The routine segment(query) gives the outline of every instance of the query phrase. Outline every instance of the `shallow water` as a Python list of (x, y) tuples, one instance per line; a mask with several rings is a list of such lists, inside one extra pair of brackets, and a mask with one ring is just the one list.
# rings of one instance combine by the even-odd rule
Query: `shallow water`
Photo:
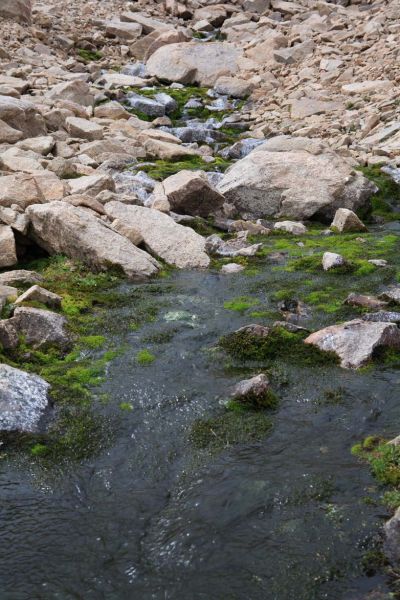
[[(278, 371), (285, 373), (286, 385), (277, 386), (281, 404), (272, 417), (273, 429), (262, 441), (229, 447), (215, 453), (195, 449), (189, 441), (190, 426), (196, 418), (217, 414), (228, 387), (241, 378), (241, 374), (228, 368), (223, 357), (210, 350), (221, 335), (255, 319), (222, 308), (225, 300), (245, 293), (268, 277), (270, 265), (257, 276), (177, 272), (157, 285), (158, 295), (151, 284), (141, 286), (144, 301), (148, 295), (160, 306), (158, 318), (138, 331), (115, 338), (128, 349), (110, 365), (102, 391), (111, 394), (108, 403), (96, 405), (95, 410), (111, 418), (116, 430), (113, 442), (89, 462), (67, 468), (62, 475), (43, 474), (35, 465), (28, 471), (17, 464), (3, 463), (0, 478), (2, 520), (0, 554), (0, 597), (5, 600), (52, 599), (208, 599), (295, 600), (361, 598), (370, 590), (386, 586), (381, 576), (367, 577), (362, 570), (362, 557), (373, 545), (372, 537), (380, 531), (384, 509), (365, 502), (366, 497), (378, 498), (378, 491), (366, 467), (350, 454), (351, 445), (364, 436), (378, 431), (389, 436), (398, 434), (400, 407), (398, 400), (399, 372), (380, 368), (361, 374), (334, 367), (303, 368), (281, 361)], [(343, 404), (329, 406), (318, 401), (327, 389), (344, 388)], [(145, 367), (136, 361), (137, 351), (147, 347), (157, 358)], [(173, 337), (168, 343), (149, 343), (148, 336), (173, 329)], [(117, 311), (116, 320), (126, 319), (126, 307)], [(120, 402), (132, 404), (132, 411), (121, 410)], [(268, 289), (258, 295), (268, 297)]]

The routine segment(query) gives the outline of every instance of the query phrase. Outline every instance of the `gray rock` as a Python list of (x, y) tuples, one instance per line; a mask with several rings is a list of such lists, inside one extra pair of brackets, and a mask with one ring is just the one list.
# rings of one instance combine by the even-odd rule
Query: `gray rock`
[(231, 393), (231, 399), (244, 405), (255, 409), (269, 407), (273, 407), (275, 403), (275, 398), (271, 391), (268, 377), (264, 374), (259, 374), (259, 375), (240, 381), (234, 388)]
[(31, 221), (32, 234), (38, 244), (51, 254), (64, 254), (70, 258), (81, 260), (95, 270), (100, 270), (104, 271), (113, 266), (121, 268), (127, 277), (133, 279), (145, 279), (157, 273), (159, 266), (156, 260), (145, 252), (137, 248), (127, 239), (114, 231), (103, 222), (83, 208), (73, 206), (64, 202), (54, 202), (46, 204), (31, 206), (26, 210)]
[(14, 235), (12, 228), (6, 225), (0, 225), (0, 268), (7, 267), (15, 265), (18, 261), (16, 253), (16, 247)]
[(371, 322), (358, 319), (336, 325), (330, 326), (311, 334), (306, 338), (305, 343), (316, 346), (323, 351), (335, 353), (339, 358), (342, 367), (356, 369), (364, 365), (372, 358), (375, 351), (381, 348), (400, 348), (400, 330), (395, 323), (377, 322)]
[(379, 299), (392, 303), (400, 304), (400, 285), (392, 285), (394, 286), (390, 286), (380, 294), (378, 295)]
[(240, 231), (234, 239), (226, 241), (222, 240), (218, 235), (214, 234), (210, 236), (206, 239), (206, 248), (209, 253), (225, 257), (248, 256), (254, 256), (261, 247), (261, 243), (249, 245), (246, 240), (248, 231)]
[(33, 374), (29, 374), (23, 371), (4, 364), (0, 364), (0, 431), (38, 432), (40, 420), (49, 404), (48, 391), (50, 386), (45, 380), (38, 376)]
[(307, 233), (307, 229), (302, 223), (291, 221), (281, 221), (283, 222), (278, 222), (274, 224), (274, 230), (281, 230), (294, 235), (302, 235)]
[(4, 273), (0, 273), (0, 284), (7, 286), (21, 285), (41, 283), (43, 280), (43, 276), (38, 273), (34, 271), (22, 270), (13, 270)]
[(14, 304), (18, 306), (24, 302), (35, 301), (44, 304), (50, 308), (60, 308), (62, 299), (59, 295), (49, 291), (42, 287), (38, 285), (34, 285), (31, 287), (18, 297)]
[(19, 333), (23, 335), (26, 343), (36, 349), (45, 348), (55, 346), (63, 350), (68, 350), (71, 345), (71, 334), (66, 330), (67, 322), (66, 318), (59, 314), (50, 311), (28, 307), (19, 307), (14, 310), (14, 315), (10, 320)]
[(168, 263), (180, 268), (203, 268), (209, 265), (210, 260), (205, 251), (205, 240), (192, 229), (175, 223), (171, 217), (156, 210), (138, 206), (129, 206), (113, 200), (105, 205), (106, 214), (136, 228), (143, 238), (145, 246), (149, 252), (161, 258)]
[(160, 117), (164, 116), (166, 112), (166, 105), (154, 99), (150, 98), (132, 92), (128, 94), (127, 100), (129, 104), (133, 109), (141, 112), (149, 116), (154, 117)]
[(94, 93), (93, 95), (88, 84), (81, 80), (77, 79), (71, 81), (63, 82), (56, 85), (47, 92), (46, 95), (50, 100), (65, 100), (85, 106), (92, 106), (94, 102)]
[(223, 265), (221, 268), (221, 273), (226, 274), (234, 274), (243, 271), (245, 267), (242, 265), (235, 263), (230, 263)]
[(385, 524), (384, 528), (385, 536), (385, 542), (384, 546), (385, 552), (389, 559), (392, 564), (397, 566), (400, 562), (400, 506), (396, 511), (392, 518), (388, 520)]
[(292, 138), (288, 136), (277, 136), (254, 149), (249, 155), (232, 165), (224, 175), (217, 188), (225, 197), (228, 202), (234, 204), (238, 211), (251, 214), (256, 217), (278, 217), (285, 216), (298, 221), (313, 217), (323, 219), (332, 218), (337, 208), (343, 207), (355, 210), (368, 205), (370, 196), (375, 192), (375, 186), (360, 173), (353, 170), (352, 165), (316, 139), (300, 138)]
[(362, 320), (373, 322), (385, 322), (400, 323), (400, 313), (396, 312), (388, 311), (379, 311), (375, 313), (369, 313), (362, 316)]
[(339, 254), (331, 252), (324, 252), (322, 260), (322, 264), (324, 271), (327, 271), (336, 268), (341, 267), (346, 265), (345, 259)]
[(389, 304), (372, 296), (353, 293), (350, 293), (344, 302), (346, 304), (353, 306), (359, 306), (361, 307), (375, 309), (375, 310), (384, 308)]

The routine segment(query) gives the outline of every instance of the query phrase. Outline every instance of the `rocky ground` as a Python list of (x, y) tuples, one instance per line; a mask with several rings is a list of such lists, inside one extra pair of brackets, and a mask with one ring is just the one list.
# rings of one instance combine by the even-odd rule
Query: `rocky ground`
[[(207, 0), (166, 1), (37, 2), (0, 0), (0, 269), (0, 298), (4, 317), (0, 320), (0, 340), (7, 359), (23, 343), (37, 351), (55, 348), (65, 354), (74, 345), (59, 285), (47, 290), (42, 274), (22, 268), (34, 257), (59, 254), (97, 273), (117, 270), (130, 280), (145, 281), (168, 268), (207, 268), (217, 257), (226, 259), (220, 272), (233, 274), (243, 269), (242, 261), (261, 253), (265, 236), (307, 236), (310, 220), (332, 226), (318, 235), (365, 234), (364, 218), (378, 225), (397, 211), (390, 203), (400, 176), (400, 69), (399, 64), (400, 0), (353, 2), (238, 0), (224, 4)], [(345, 304), (375, 311), (363, 317), (328, 326), (307, 336), (304, 343), (322, 352), (333, 353), (344, 368), (362, 368), (381, 347), (400, 350), (399, 314), (389, 308), (400, 301), (399, 287), (394, 281), (378, 296), (352, 293)], [(2, 386), (0, 423), (3, 430), (35, 431), (47, 404), (48, 382), (9, 365), (0, 365)], [(379, 269), (387, 265), (386, 257), (378, 252), (356, 263), (341, 254), (340, 243), (317, 260), (319, 270)], [(233, 397), (264, 398), (269, 382), (264, 374), (239, 385)], [(275, 329), (253, 325), (245, 333), (254, 344), (274, 333)], [(282, 309), (285, 319), (279, 326), (294, 332), (302, 330), (292, 317), (301, 307)], [(398, 532), (393, 522), (387, 531)], [(378, 195), (389, 189), (384, 199)]]

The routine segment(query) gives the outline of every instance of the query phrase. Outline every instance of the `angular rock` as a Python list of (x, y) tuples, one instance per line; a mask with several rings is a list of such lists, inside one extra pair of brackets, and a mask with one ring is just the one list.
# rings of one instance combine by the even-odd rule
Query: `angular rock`
[(55, 144), (55, 139), (51, 136), (39, 136), (37, 137), (24, 139), (17, 144), (18, 147), (24, 149), (22, 150), (31, 151), (44, 156), (48, 155), (53, 149)]
[(105, 173), (83, 176), (76, 179), (67, 180), (70, 190), (71, 194), (95, 196), (104, 190), (115, 191), (115, 183), (111, 176)]
[(237, 233), (236, 238), (226, 241), (222, 240), (217, 234), (213, 234), (206, 239), (206, 249), (211, 254), (227, 257), (248, 256), (255, 256), (258, 250), (262, 247), (262, 243), (254, 244), (249, 244), (247, 241), (247, 237), (248, 231), (242, 231)]
[(17, 147), (13, 146), (0, 154), (0, 168), (5, 171), (14, 172), (37, 173), (35, 172), (44, 170), (42, 164), (38, 161), (39, 156), (32, 152), (23, 150)]
[(170, 142), (152, 138), (148, 138), (143, 145), (147, 156), (164, 160), (171, 161), (179, 160), (178, 159), (190, 156), (198, 156), (199, 152), (195, 149), (190, 148), (176, 143)]
[(25, 100), (18, 99), (8, 96), (4, 96), (0, 95), (0, 120), (4, 122), (11, 127), (21, 132), (24, 137), (32, 137), (46, 134), (46, 127), (44, 119), (38, 109), (31, 103)]
[(94, 102), (94, 95), (91, 93), (89, 85), (85, 82), (81, 80), (74, 80), (57, 84), (46, 93), (47, 98), (54, 101), (59, 100), (67, 100), (83, 106), (92, 106)]
[(71, 336), (67, 329), (67, 321), (65, 317), (57, 313), (40, 309), (28, 307), (17, 307), (14, 312), (14, 316), (10, 320), (16, 328), (19, 334), (23, 335), (26, 344), (35, 349), (37, 349), (55, 346), (63, 350), (67, 350), (71, 345)]
[(376, 189), (374, 185), (358, 172), (354, 171), (351, 164), (317, 140), (304, 138), (292, 138), (288, 136), (277, 136), (254, 149), (249, 155), (232, 165), (223, 176), (217, 188), (240, 212), (249, 213), (257, 217), (276, 217), (285, 216), (298, 220), (306, 219), (312, 217), (322, 219), (332, 218), (336, 210), (341, 207), (357, 210), (368, 205), (369, 199)]
[(1, 0), (0, 5), (0, 16), (4, 18), (8, 18), (21, 23), (31, 23), (31, 6), (32, 8), (31, 0)]
[(142, 26), (137, 23), (131, 23), (115, 21), (111, 21), (106, 24), (106, 35), (110, 37), (116, 37), (123, 41), (130, 42), (134, 41), (141, 36), (142, 32)]
[(104, 118), (116, 120), (123, 119), (129, 119), (132, 115), (127, 111), (125, 110), (121, 104), (115, 101), (111, 101), (104, 104), (95, 107), (94, 112), (94, 116), (98, 118)]
[(218, 78), (214, 86), (215, 91), (220, 94), (227, 95), (236, 98), (244, 99), (248, 97), (252, 91), (254, 87), (250, 81), (238, 78), (239, 77), (229, 77), (223, 76)]
[(0, 119), (0, 143), (4, 143), (13, 144), (19, 140), (23, 137), (23, 133), (17, 129), (13, 128), (4, 121)]
[(36, 284), (31, 287), (19, 296), (15, 302), (17, 306), (25, 302), (34, 301), (39, 302), (49, 307), (55, 309), (60, 308), (62, 299), (59, 295), (49, 291), (42, 287)]
[(243, 52), (231, 44), (218, 42), (204, 43), (191, 42), (187, 43), (169, 44), (167, 53), (162, 47), (155, 51), (150, 57), (147, 63), (149, 73), (161, 80), (186, 84), (198, 83), (203, 86), (213, 86), (219, 77), (226, 75), (236, 75), (238, 60)]
[(112, 224), (112, 228), (120, 234), (127, 238), (130, 242), (136, 246), (138, 246), (144, 242), (143, 237), (139, 230), (132, 226), (128, 225), (119, 219), (115, 219)]
[(324, 252), (322, 260), (322, 264), (324, 271), (327, 271), (336, 268), (341, 267), (346, 265), (346, 261), (340, 254), (329, 252)]
[(159, 195), (166, 197), (172, 211), (183, 214), (206, 217), (221, 208), (224, 202), (224, 197), (209, 184), (207, 176), (203, 171), (195, 171), (183, 170), (165, 179), (155, 187), (154, 192), (155, 198)]
[(394, 285), (390, 286), (385, 290), (378, 296), (380, 300), (386, 301), (390, 303), (395, 303), (400, 304), (400, 285)]
[(31, 223), (33, 235), (38, 244), (51, 254), (64, 254), (70, 258), (81, 260), (95, 270), (105, 271), (112, 266), (121, 268), (127, 277), (133, 279), (145, 279), (158, 272), (159, 266), (156, 260), (143, 251), (137, 248), (125, 238), (108, 227), (100, 220), (83, 209), (63, 202), (53, 202), (48, 204), (31, 206), (27, 210)]
[(44, 203), (63, 198), (66, 193), (66, 185), (53, 173), (49, 171), (43, 171), (43, 173), (27, 174), (16, 174), (0, 177), (0, 206), (10, 207), (15, 204), (24, 210), (28, 206), (32, 204)]
[(393, 85), (392, 81), (386, 80), (373, 80), (371, 81), (357, 82), (343, 85), (341, 89), (342, 93), (348, 95), (363, 94), (367, 94), (385, 91), (390, 89)]
[(272, 408), (275, 403), (275, 398), (272, 394), (268, 377), (263, 373), (241, 381), (234, 387), (231, 393), (232, 400), (250, 408), (258, 409), (267, 407)]
[(400, 324), (400, 312), (384, 311), (377, 311), (379, 312), (364, 314), (361, 318), (366, 321), (377, 322), (390, 322)]
[(339, 358), (342, 367), (356, 369), (367, 363), (373, 356), (376, 351), (381, 348), (400, 348), (400, 330), (395, 323), (375, 322), (369, 322), (357, 319), (338, 325), (334, 325), (323, 329), (312, 334), (305, 339), (304, 342), (318, 347), (321, 351), (331, 352), (335, 353)]
[(28, 373), (5, 364), (0, 364), (0, 431), (36, 432), (39, 428), (40, 421), (46, 409), (49, 405), (48, 391), (50, 386), (46, 381), (37, 375)]
[(129, 104), (133, 109), (141, 112), (149, 116), (156, 117), (164, 116), (166, 112), (165, 105), (152, 98), (148, 98), (139, 94), (131, 92), (128, 96), (128, 100)]
[(205, 240), (192, 229), (178, 224), (170, 217), (156, 210), (139, 206), (128, 206), (116, 201), (112, 201), (106, 204), (104, 208), (109, 216), (137, 229), (143, 237), (145, 245), (148, 251), (161, 258), (166, 262), (181, 268), (203, 268), (209, 265), (210, 260), (205, 251)]
[(38, 273), (34, 271), (22, 270), (12, 270), (4, 273), (0, 273), (0, 285), (7, 286), (34, 284), (41, 283), (43, 280), (43, 276)]
[(11, 227), (4, 225), (0, 225), (0, 268), (8, 267), (17, 264), (18, 261), (16, 253), (16, 247), (14, 235)]
[(103, 138), (103, 128), (98, 124), (93, 122), (86, 119), (75, 117), (67, 117), (66, 122), (67, 130), (72, 137), (76, 137), (84, 139), (91, 141), (99, 140)]
[(331, 226), (341, 233), (344, 232), (355, 232), (368, 231), (364, 224), (353, 211), (345, 208), (339, 208), (336, 212), (333, 220)]

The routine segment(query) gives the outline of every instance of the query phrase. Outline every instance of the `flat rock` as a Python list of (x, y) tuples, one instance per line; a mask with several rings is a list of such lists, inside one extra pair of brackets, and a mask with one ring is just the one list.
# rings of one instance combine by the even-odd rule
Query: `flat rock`
[(245, 268), (243, 265), (235, 263), (230, 263), (223, 265), (221, 268), (221, 273), (226, 274), (233, 274), (238, 273), (244, 270)]
[(114, 219), (117, 219), (136, 228), (143, 237), (145, 246), (151, 254), (158, 256), (168, 263), (180, 268), (203, 268), (208, 267), (210, 260), (205, 251), (205, 240), (192, 229), (178, 224), (170, 217), (156, 210), (139, 206), (129, 206), (113, 200), (104, 206), (107, 214)]
[(61, 307), (62, 298), (58, 295), (36, 284), (35, 284), (19, 296), (15, 302), (15, 305), (20, 305), (25, 302), (34, 301), (39, 302), (51, 308), (57, 309)]
[(379, 322), (385, 322), (400, 323), (400, 313), (391, 311), (380, 311), (373, 313), (369, 313), (362, 316), (362, 319), (366, 321)]
[(94, 102), (94, 95), (90, 90), (89, 84), (81, 80), (74, 80), (57, 84), (46, 93), (47, 98), (54, 101), (59, 100), (67, 100), (83, 106), (92, 106)]
[(360, 173), (353, 170), (353, 166), (326, 146), (320, 140), (285, 136), (276, 136), (257, 147), (244, 158), (238, 161), (227, 170), (217, 187), (229, 203), (234, 204), (238, 211), (258, 217), (278, 217), (285, 216), (298, 221), (312, 217), (324, 220), (332, 218), (338, 208), (342, 207), (356, 210), (367, 205), (376, 187)]
[(373, 356), (375, 351), (381, 348), (400, 348), (400, 330), (395, 323), (375, 322), (371, 322), (357, 319), (338, 325), (334, 325), (313, 333), (304, 340), (305, 343), (317, 346), (320, 350), (334, 353), (339, 357), (342, 367), (356, 369), (366, 364)]
[(94, 173), (96, 174), (84, 176), (74, 179), (67, 180), (71, 194), (95, 196), (104, 190), (115, 191), (115, 183), (111, 176), (105, 173)]
[(72, 137), (76, 137), (84, 139), (91, 141), (99, 140), (103, 138), (103, 127), (89, 120), (77, 117), (68, 117), (66, 120), (66, 125), (68, 132)]
[(341, 89), (342, 93), (348, 95), (367, 94), (385, 91), (390, 89), (393, 85), (392, 81), (386, 80), (369, 80), (371, 81), (357, 82), (343, 85)]
[(4, 286), (8, 286), (21, 285), (41, 283), (43, 280), (43, 276), (38, 273), (34, 271), (24, 270), (12, 270), (4, 273), (0, 273), (0, 284)]
[(38, 430), (40, 421), (49, 403), (48, 393), (50, 385), (43, 379), (37, 375), (28, 373), (5, 364), (0, 364), (0, 431), (34, 432)]
[(51, 254), (64, 254), (70, 258), (80, 260), (95, 270), (105, 271), (112, 266), (121, 268), (127, 277), (131, 279), (145, 279), (157, 273), (159, 266), (156, 260), (145, 252), (137, 248), (126, 238), (113, 230), (102, 221), (84, 209), (62, 202), (53, 202), (48, 204), (30, 206), (27, 210), (31, 223), (33, 235), (38, 244)]
[(213, 86), (219, 77), (236, 74), (238, 67), (238, 60), (242, 53), (240, 49), (229, 43), (214, 42), (208, 43), (189, 42), (185, 43), (169, 44), (167, 53), (163, 47), (155, 51), (150, 57), (147, 63), (147, 68), (150, 74), (161, 80), (186, 84), (192, 84), (196, 83), (203, 86)]
[(283, 222), (278, 222), (274, 224), (274, 229), (279, 231), (280, 230), (290, 233), (294, 235), (302, 235), (307, 233), (307, 229), (302, 223), (291, 221), (281, 221)]

